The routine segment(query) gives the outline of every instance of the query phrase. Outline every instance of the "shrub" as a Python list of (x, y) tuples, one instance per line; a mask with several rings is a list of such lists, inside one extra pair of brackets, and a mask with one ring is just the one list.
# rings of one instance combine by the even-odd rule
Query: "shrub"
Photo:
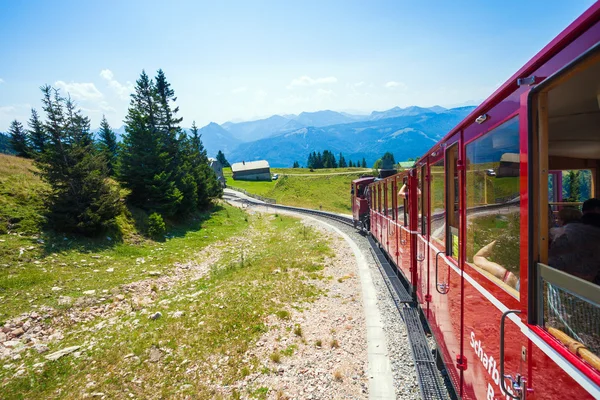
[(270, 359), (275, 363), (280, 363), (281, 359), (281, 355), (280, 355), (279, 351), (276, 350), (270, 355)]
[(302, 335), (302, 329), (300, 325), (298, 324), (296, 324), (294, 328), (294, 334), (297, 336), (301, 337)]
[(147, 232), (148, 236), (156, 239), (162, 237), (166, 232), (166, 226), (164, 221), (161, 215), (155, 212), (150, 215), (148, 219), (148, 225)]

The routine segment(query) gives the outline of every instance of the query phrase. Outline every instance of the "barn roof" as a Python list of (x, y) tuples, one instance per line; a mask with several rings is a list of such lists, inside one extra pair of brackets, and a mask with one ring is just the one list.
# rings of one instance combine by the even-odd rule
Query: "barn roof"
[(238, 172), (258, 169), (269, 168), (270, 168), (269, 163), (265, 160), (258, 160), (260, 161), (241, 162), (232, 164), (231, 168), (233, 173), (234, 172)]

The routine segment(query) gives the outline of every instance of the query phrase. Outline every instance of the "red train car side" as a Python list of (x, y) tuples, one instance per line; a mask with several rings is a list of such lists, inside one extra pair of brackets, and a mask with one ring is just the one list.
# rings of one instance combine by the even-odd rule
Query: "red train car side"
[[(600, 185), (600, 4), (596, 3), (568, 27), (420, 159), (413, 169), (371, 183), (367, 192), (371, 233), (409, 284), (435, 337), (448, 374), (457, 394), (464, 399), (547, 399), (562, 398), (587, 399), (600, 398), (600, 259), (589, 256), (600, 243), (576, 243), (584, 249), (573, 255), (563, 267), (552, 254), (555, 244), (550, 245), (554, 213), (562, 207), (581, 205), (563, 200), (561, 179), (564, 171), (582, 171), (589, 181), (589, 197), (597, 197)], [(354, 196), (353, 213), (357, 221), (365, 214)], [(596, 239), (586, 236), (581, 242)]]

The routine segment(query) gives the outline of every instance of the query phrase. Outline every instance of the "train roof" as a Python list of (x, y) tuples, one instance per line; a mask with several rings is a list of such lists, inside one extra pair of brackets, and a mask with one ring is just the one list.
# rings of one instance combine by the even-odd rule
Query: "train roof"
[(357, 184), (367, 184), (372, 182), (376, 179), (375, 178), (371, 176), (372, 177), (365, 177), (357, 179), (352, 181), (352, 183)]
[[(485, 113), (496, 105), (519, 89), (517, 81), (520, 78), (528, 78), (541, 67), (562, 51), (579, 36), (600, 20), (600, 2), (596, 2), (566, 28), (540, 51), (528, 62), (514, 74), (510, 78), (482, 103), (478, 106), (456, 126), (437, 143), (423, 155), (427, 156), (440, 144), (450, 139), (453, 135), (474, 123), (476, 118)], [(548, 78), (546, 76), (537, 78)]]

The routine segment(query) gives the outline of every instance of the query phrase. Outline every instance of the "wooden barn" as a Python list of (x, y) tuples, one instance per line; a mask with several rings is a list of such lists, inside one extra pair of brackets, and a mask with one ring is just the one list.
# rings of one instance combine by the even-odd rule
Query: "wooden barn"
[(234, 163), (231, 167), (234, 180), (266, 181), (271, 181), (271, 176), (269, 163), (265, 160), (255, 161), (247, 162), (243, 161), (238, 163)]

